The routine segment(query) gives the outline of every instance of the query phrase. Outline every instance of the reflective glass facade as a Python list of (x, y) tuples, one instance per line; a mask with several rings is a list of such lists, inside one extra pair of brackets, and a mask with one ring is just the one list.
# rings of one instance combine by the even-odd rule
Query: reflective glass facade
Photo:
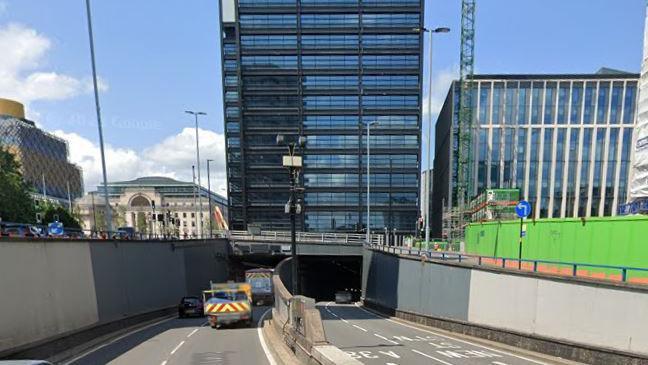
[(68, 187), (69, 189), (69, 197), (73, 200), (83, 195), (83, 183), (81, 169), (68, 161), (68, 147), (67, 142), (36, 127), (33, 122), (8, 116), (0, 116), (0, 145), (14, 154), (21, 166), (22, 173), (25, 181), (31, 185), (35, 193), (42, 197), (46, 196), (50, 199), (54, 199), (67, 204), (68, 200)]
[[(280, 165), (287, 148), (277, 146), (275, 140), (277, 133), (292, 138), (301, 134), (308, 138), (304, 153), (303, 186), (304, 213), (299, 217), (298, 228), (308, 231), (362, 231), (366, 228), (367, 141), (371, 149), (370, 167), (371, 205), (370, 228), (374, 230), (394, 229), (413, 233), (419, 212), (420, 161), (422, 40), (418, 29), (422, 28), (423, 0), (220, 0), (227, 12), (222, 23), (222, 48), (230, 223), (231, 229), (246, 229), (249, 223), (260, 224), (263, 229), (289, 230), (289, 216), (283, 212), (288, 198), (288, 172)], [(371, 137), (366, 141), (367, 124), (371, 124)]]
[[(600, 73), (587, 75), (478, 75), (474, 84), (474, 123), (477, 127), (473, 139), (473, 197), (487, 188), (519, 188), (524, 199), (530, 201), (534, 209), (532, 218), (551, 218), (607, 216), (616, 214), (618, 205), (626, 200), (629, 166), (629, 153), (636, 120), (637, 85), (639, 75), (619, 72), (611, 74)], [(455, 206), (457, 199), (452, 194), (456, 185), (456, 161), (454, 152), (450, 146), (456, 145), (458, 92), (458, 85), (455, 81), (437, 122), (433, 206), (433, 232), (440, 237), (442, 222), (442, 201)]]

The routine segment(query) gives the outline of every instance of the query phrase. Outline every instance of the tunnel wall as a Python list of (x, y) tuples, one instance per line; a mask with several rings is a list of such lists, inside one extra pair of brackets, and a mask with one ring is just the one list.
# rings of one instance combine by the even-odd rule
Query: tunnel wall
[(648, 321), (648, 289), (630, 285), (549, 276), (544, 274), (522, 273), (473, 267), (467, 264), (432, 262), (365, 249), (363, 268), (363, 295), (366, 303), (393, 310), (518, 334), (532, 338), (546, 339), (593, 349), (600, 349), (632, 354), (648, 355), (648, 332), (644, 326)]
[[(182, 242), (114, 241), (86, 241), (26, 240), (1, 239), (0, 244), (0, 337), (0, 357), (9, 355), (34, 345), (39, 344), (104, 324), (176, 305), (182, 296), (195, 293), (196, 288), (208, 286), (209, 280), (217, 280), (227, 277), (227, 241), (193, 244)], [(215, 258), (214, 252), (225, 253), (221, 258)]]

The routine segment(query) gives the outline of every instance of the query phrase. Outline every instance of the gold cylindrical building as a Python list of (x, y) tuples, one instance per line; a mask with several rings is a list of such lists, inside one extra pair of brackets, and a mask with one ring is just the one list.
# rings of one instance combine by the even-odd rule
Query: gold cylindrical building
[(21, 119), (25, 118), (24, 106), (20, 103), (12, 100), (0, 98), (0, 115), (6, 115), (17, 118)]

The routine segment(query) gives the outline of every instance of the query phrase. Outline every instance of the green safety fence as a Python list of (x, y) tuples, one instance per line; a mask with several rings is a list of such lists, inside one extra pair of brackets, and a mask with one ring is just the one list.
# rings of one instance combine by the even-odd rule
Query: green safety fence
[[(522, 258), (528, 260), (542, 260), (573, 263), (644, 268), (648, 267), (648, 216), (626, 216), (624, 217), (602, 217), (579, 219), (553, 219), (525, 220), (526, 228), (526, 235), (523, 239)], [(495, 222), (473, 223), (466, 228), (466, 253), (494, 257), (518, 258), (520, 220)], [(618, 270), (599, 268), (591, 268), (582, 274), (596, 278), (617, 279), (621, 276)], [(648, 282), (648, 272), (628, 271), (629, 282)], [(545, 265), (540, 271), (560, 273), (569, 269), (558, 265)]]

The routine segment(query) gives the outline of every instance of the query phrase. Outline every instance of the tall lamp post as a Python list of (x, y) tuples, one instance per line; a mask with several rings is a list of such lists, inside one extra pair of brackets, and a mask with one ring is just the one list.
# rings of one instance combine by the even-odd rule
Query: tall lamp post
[(212, 208), (211, 189), (210, 178), (210, 162), (214, 162), (211, 158), (206, 160), (207, 164), (207, 172), (208, 186), (209, 216), (209, 238), (213, 238), (213, 234), (212, 217), (213, 213)]
[(378, 125), (378, 121), (373, 121), (375, 122), (367, 123), (367, 137), (366, 144), (367, 150), (366, 181), (367, 185), (366, 208), (366, 240), (367, 244), (371, 244), (370, 229), (370, 131), (372, 126)]
[(198, 181), (198, 195), (200, 210), (198, 220), (197, 227), (196, 227), (199, 233), (199, 237), (203, 239), (202, 224), (202, 215), (203, 211), (202, 202), (201, 179), (200, 156), (199, 141), (198, 120), (198, 116), (202, 115), (206, 115), (206, 113), (186, 110), (185, 113), (195, 116), (195, 123), (196, 145), (196, 165)]
[(292, 295), (300, 295), (300, 282), (298, 274), (298, 258), (296, 246), (296, 215), (301, 214), (302, 210), (301, 203), (297, 201), (296, 193), (302, 190), (299, 186), (299, 177), (302, 167), (302, 156), (296, 154), (297, 150), (306, 145), (306, 138), (300, 135), (296, 142), (286, 143), (285, 139), (283, 135), (277, 135), (277, 145), (288, 147), (288, 155), (284, 155), (282, 159), (283, 165), (289, 170), (290, 188), (290, 197), (285, 207), (285, 213), (290, 214), (291, 232), (292, 282)]
[(197, 219), (196, 219), (198, 215), (196, 195), (196, 180), (195, 167), (196, 166), (192, 165), (192, 172), (193, 192), (194, 212), (194, 223), (196, 223), (196, 231), (197, 229)]
[(424, 190), (425, 198), (425, 238), (426, 246), (429, 244), (430, 236), (429, 215), (430, 209), (430, 184), (431, 178), (430, 174), (431, 166), (431, 131), (433, 123), (432, 116), (432, 70), (433, 60), (432, 56), (433, 40), (433, 33), (446, 33), (450, 32), (450, 29), (446, 27), (438, 27), (440, 28), (430, 29), (423, 28), (421, 32), (426, 32), (430, 33), (429, 36), (428, 59), (429, 64), (428, 95), (428, 120), (427, 143), (427, 158), (426, 185)]
[(110, 236), (112, 229), (112, 216), (111, 207), (109, 202), (106, 167), (103, 134), (99, 99), (97, 78), (95, 57), (94, 44), (92, 25), (90, 0), (86, 0), (87, 21), (90, 46), (91, 59), (93, 79), (94, 94), (96, 111), (99, 137), (102, 168), (104, 191), (104, 196), (106, 211), (105, 215), (106, 225), (106, 229)]

